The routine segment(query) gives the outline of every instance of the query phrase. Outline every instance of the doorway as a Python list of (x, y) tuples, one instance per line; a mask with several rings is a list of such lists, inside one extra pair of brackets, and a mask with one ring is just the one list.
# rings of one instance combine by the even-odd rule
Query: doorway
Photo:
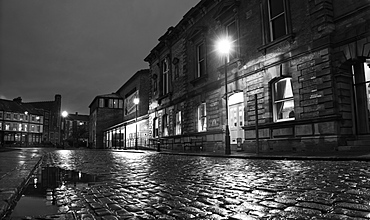
[(367, 60), (367, 62), (363, 62), (355, 63), (352, 67), (353, 92), (353, 97), (355, 120), (355, 133), (358, 135), (370, 134), (370, 69), (369, 64), (370, 66), (370, 60)]
[(244, 139), (244, 131), (242, 127), (244, 126), (244, 101), (243, 92), (239, 92), (234, 94), (229, 97), (229, 124), (230, 134), (231, 144), (236, 145), (237, 143), (238, 138), (241, 138), (242, 142)]

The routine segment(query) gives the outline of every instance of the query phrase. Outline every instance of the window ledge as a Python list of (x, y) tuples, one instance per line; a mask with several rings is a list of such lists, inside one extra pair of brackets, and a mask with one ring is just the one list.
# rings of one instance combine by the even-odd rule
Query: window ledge
[(206, 74), (202, 76), (194, 79), (191, 81), (189, 82), (194, 86), (200, 83), (205, 82), (207, 81), (208, 77), (208, 75)]
[(284, 41), (287, 41), (291, 43), (294, 41), (295, 35), (294, 33), (290, 33), (290, 34), (284, 36), (277, 39), (262, 46), (257, 49), (265, 55), (266, 54), (266, 50), (271, 47)]
[(171, 93), (167, 93), (167, 94), (161, 96), (156, 99), (159, 101), (168, 97), (170, 97)]

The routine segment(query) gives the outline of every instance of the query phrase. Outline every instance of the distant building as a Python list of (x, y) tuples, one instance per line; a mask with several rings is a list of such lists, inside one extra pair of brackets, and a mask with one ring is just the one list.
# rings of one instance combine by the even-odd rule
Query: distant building
[(76, 147), (88, 147), (89, 129), (89, 115), (82, 115), (77, 112), (74, 114), (68, 114), (68, 116), (63, 120), (62, 127), (62, 132), (63, 140), (69, 145), (67, 146)]
[(110, 127), (123, 121), (123, 112), (124, 114), (123, 105), (123, 98), (116, 93), (101, 95), (96, 96), (89, 106), (90, 110), (89, 121), (89, 148), (103, 148), (103, 142), (104, 138), (103, 134), (104, 130)]
[(20, 97), (10, 100), (0, 99), (0, 144), (3, 146), (55, 146), (60, 144), (60, 130), (61, 118), (60, 114), (61, 102), (61, 95), (56, 95), (54, 101), (36, 102), (30, 102), (24, 103)]
[[(204, 150), (224, 152), (226, 139), (225, 135), (226, 125), (229, 125), (232, 150), (256, 151), (257, 142), (261, 151), (330, 151), (348, 148), (367, 143), (370, 139), (370, 12), (369, 0), (348, 1), (344, 0), (313, 1), (237, 0), (220, 1), (202, 0), (185, 14), (180, 22), (174, 27), (170, 27), (145, 59), (149, 63), (150, 69), (151, 89), (149, 95), (149, 136), (170, 139), (179, 144), (174, 149), (180, 149), (184, 137), (196, 138), (204, 141)], [(217, 52), (216, 45), (221, 38), (226, 38), (232, 42), (232, 48), (225, 56)]]
[[(136, 143), (136, 137), (138, 146), (145, 146), (149, 144), (148, 116), (150, 83), (149, 74), (149, 69), (137, 71), (121, 88), (117, 90), (116, 94), (123, 98), (123, 115), (122, 122), (114, 125), (104, 130), (104, 148), (134, 148)], [(133, 102), (136, 98), (140, 101), (137, 105)]]

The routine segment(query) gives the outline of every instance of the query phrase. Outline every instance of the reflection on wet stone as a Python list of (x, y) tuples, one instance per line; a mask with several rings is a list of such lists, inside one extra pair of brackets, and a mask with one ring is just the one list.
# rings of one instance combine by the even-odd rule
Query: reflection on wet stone
[[(58, 206), (59, 212), (57, 219), (64, 219), (68, 216), (74, 219), (218, 219), (311, 219), (335, 219), (370, 218), (370, 195), (369, 164), (362, 162), (295, 161), (253, 160), (175, 156), (152, 153), (130, 153), (102, 151), (98, 154), (94, 152), (65, 150), (51, 153), (43, 160), (39, 185), (45, 187), (44, 196), (50, 205)], [(45, 218), (53, 215), (44, 215)]]

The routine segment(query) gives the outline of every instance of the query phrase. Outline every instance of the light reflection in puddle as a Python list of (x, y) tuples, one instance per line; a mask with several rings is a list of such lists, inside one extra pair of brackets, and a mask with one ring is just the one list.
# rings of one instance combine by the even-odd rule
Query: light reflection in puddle
[(57, 167), (40, 167), (33, 174), (28, 184), (25, 188), (20, 199), (17, 204), (10, 217), (13, 218), (21, 218), (27, 216), (37, 216), (55, 214), (61, 211), (57, 199), (57, 189), (62, 189), (68, 187), (72, 187), (81, 189), (88, 186), (89, 183), (98, 181), (96, 175), (91, 175), (76, 171), (65, 170)]

